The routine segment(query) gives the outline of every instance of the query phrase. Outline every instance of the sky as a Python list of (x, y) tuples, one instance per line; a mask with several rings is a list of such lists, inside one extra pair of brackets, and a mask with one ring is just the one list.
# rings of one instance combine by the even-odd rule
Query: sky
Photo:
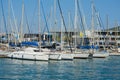
[[(25, 9), (23, 19), (24, 17), (23, 21), (24, 25), (23, 26), (23, 32), (25, 33), (29, 32), (27, 25), (29, 25), (30, 29), (30, 30), (32, 33), (36, 33), (39, 32), (38, 23), (38, 0), (7, 0), (2, 0), (4, 13), (5, 17), (5, 21), (7, 26), (7, 28), (9, 32), (14, 31), (20, 30), (20, 26), (22, 15), (22, 2), (24, 1)], [(115, 23), (118, 23), (119, 26), (120, 22), (120, 0), (93, 0), (95, 6), (100, 15), (101, 19), (103, 23), (103, 26), (106, 27), (107, 23), (106, 15), (107, 17), (108, 15), (108, 24), (110, 28), (115, 26)], [(48, 26), (49, 30), (53, 30), (57, 29), (58, 30), (60, 29), (61, 21), (60, 16), (60, 12), (58, 6), (58, 4), (56, 4), (56, 15), (57, 25), (55, 28), (54, 21), (55, 16), (54, 11), (54, 2), (55, 0), (40, 0), (43, 5), (44, 10), (42, 9), (42, 5), (40, 5), (40, 31), (43, 32), (45, 28), (46, 32), (47, 30), (46, 26)], [(63, 14), (67, 28), (72, 29), (73, 29), (74, 22), (75, 6), (75, 0), (59, 0)], [(82, 14), (83, 15), (85, 16), (86, 25), (87, 25), (86, 29), (90, 29), (91, 27), (91, 13), (92, 15), (91, 2), (92, 0), (79, 0), (79, 4), (81, 8)], [(2, 9), (1, 0), (0, 1), (0, 30), (1, 32), (5, 32), (5, 26), (3, 14)], [(12, 7), (8, 8), (8, 2), (10, 1)], [(8, 9), (10, 9), (10, 17), (8, 20)], [(69, 23), (69, 12), (70, 14), (70, 27), (68, 27)], [(15, 27), (17, 24), (17, 28)], [(42, 13), (44, 12), (45, 14)], [(57, 2), (58, 0), (56, 0)], [(13, 11), (12, 10), (13, 7)], [(27, 15), (27, 19), (26, 17)], [(45, 15), (45, 19), (44, 17)]]

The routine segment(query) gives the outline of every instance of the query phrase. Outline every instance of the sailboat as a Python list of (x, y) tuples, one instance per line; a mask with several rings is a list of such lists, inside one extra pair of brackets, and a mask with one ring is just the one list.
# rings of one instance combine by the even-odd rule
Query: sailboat
[[(60, 51), (56, 51), (56, 43), (57, 45), (56, 41), (50, 44), (53, 44), (49, 46), (51, 48), (53, 48), (54, 46), (55, 50), (52, 50), (44, 48), (44, 50), (42, 47), (43, 52), (45, 49), (48, 51), (49, 60), (58, 60), (56, 61), (61, 60), (61, 52)], [(54, 27), (56, 27), (56, 1), (58, 0), (54, 0)], [(43, 5), (42, 6), (43, 12), (44, 12)], [(43, 15), (44, 14), (46, 13), (43, 13)], [(45, 15), (43, 16), (45, 17)], [(45, 23), (47, 24), (47, 22)], [(49, 26), (45, 26), (47, 27)], [(47, 18), (45, 18), (45, 19), (46, 19)], [(47, 28), (47, 29), (48, 29), (49, 28)], [(49, 32), (49, 31), (48, 30), (48, 32)], [(48, 47), (47, 47), (47, 48), (48, 48)]]
[(7, 55), (8, 57), (16, 59), (29, 60), (34, 60), (47, 61), (48, 59), (48, 55), (45, 55), (46, 52), (43, 52), (41, 53), (38, 48), (29, 47), (22, 50), (18, 51), (15, 51)]
[[(35, 48), (35, 47), (26, 47), (17, 51), (11, 52), (7, 56), (10, 58), (21, 59), (23, 60), (25, 59), (25, 60), (42, 60), (42, 61), (48, 61), (49, 60), (49, 56), (47, 55), (47, 52), (41, 52), (41, 49), (38, 48)], [(24, 3), (22, 4), (22, 18), (23, 18), (23, 11), (24, 11)], [(40, 0), (38, 0), (38, 9), (39, 9), (40, 6)], [(39, 16), (38, 19), (40, 22), (39, 17), (40, 17), (40, 11), (38, 10), (39, 11)], [(40, 28), (40, 25), (39, 25)], [(38, 23), (39, 24), (39, 22)], [(23, 29), (21, 28), (21, 29)], [(39, 44), (38, 45), (39, 46)], [(22, 19), (23, 20), (23, 19)], [(22, 24), (21, 24), (22, 25)], [(22, 27), (22, 26), (21, 26)]]
[[(75, 0), (75, 21), (74, 25), (75, 37), (75, 47), (74, 58), (80, 59), (78, 58), (84, 58), (85, 59), (89, 57), (89, 53), (84, 51), (81, 49), (77, 50), (76, 45), (77, 40), (76, 42), (77, 34), (76, 33), (78, 21), (78, 6), (79, 8), (78, 2), (79, 4), (78, 0)], [(83, 25), (82, 25), (83, 27), (85, 26)], [(82, 20), (84, 19), (80, 19)], [(82, 22), (84, 21), (80, 21)], [(81, 13), (80, 12), (80, 14), (81, 14)], [(82, 23), (82, 24), (83, 24), (84, 23)]]
[[(61, 48), (60, 50), (56, 50), (51, 52), (49, 52), (48, 56), (49, 54), (49, 59), (52, 60), (73, 60), (73, 54), (69, 53), (67, 53), (64, 49), (63, 51), (62, 38), (62, 33), (63, 21), (64, 23), (63, 19), (63, 15), (61, 14), (62, 12), (60, 6), (59, 0), (58, 0), (58, 4), (60, 11), (61, 17), (62, 15), (61, 20), (61, 46), (60, 44)], [(55, 1), (55, 10), (54, 8), (55, 11), (54, 12), (56, 13), (56, 0)], [(54, 43), (55, 48), (56, 47), (56, 43)], [(56, 17), (55, 20), (56, 21)], [(54, 23), (56, 24), (56, 22)], [(55, 14), (55, 15), (56, 15), (57, 14)]]
[[(61, 59), (64, 60), (73, 60), (74, 59), (73, 56), (70, 42), (68, 34), (65, 23), (62, 11), (59, 0), (58, 1), (58, 5), (60, 12), (61, 18)], [(70, 48), (70, 51), (63, 50), (62, 52), (63, 45), (62, 44), (63, 44), (62, 41), (62, 27), (66, 28), (65, 29), (65, 33), (67, 34), (67, 39), (69, 40), (67, 40), (69, 44)]]
[(95, 7), (92, 1), (92, 47), (93, 45), (92, 49), (91, 47), (92, 51), (91, 53), (93, 54), (93, 58), (105, 58), (109, 56), (109, 53), (106, 51), (100, 51), (95, 49), (96, 45), (95, 47), (95, 37), (94, 33), (95, 35), (94, 26), (94, 19)]

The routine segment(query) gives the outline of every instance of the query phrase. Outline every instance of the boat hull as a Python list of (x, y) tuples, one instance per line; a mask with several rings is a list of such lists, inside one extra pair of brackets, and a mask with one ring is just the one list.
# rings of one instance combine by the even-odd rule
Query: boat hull
[(59, 53), (50, 53), (49, 55), (49, 59), (52, 60), (61, 60), (61, 54)]
[(62, 53), (61, 55), (61, 59), (64, 60), (73, 60), (74, 59), (74, 55), (70, 53)]
[(120, 53), (111, 53), (108, 55), (113, 56), (120, 56)]
[(75, 53), (74, 56), (75, 59), (87, 59), (89, 56), (89, 54), (85, 53), (87, 54), (81, 53)]
[(96, 52), (93, 54), (93, 58), (105, 58), (109, 56), (109, 53), (105, 52)]
[(21, 52), (17, 51), (19, 52), (13, 52), (8, 54), (7, 56), (10, 58), (18, 59), (29, 60), (38, 60), (45, 61), (49, 60), (48, 55), (40, 53), (36, 53), (32, 52), (34, 53), (25, 52)]

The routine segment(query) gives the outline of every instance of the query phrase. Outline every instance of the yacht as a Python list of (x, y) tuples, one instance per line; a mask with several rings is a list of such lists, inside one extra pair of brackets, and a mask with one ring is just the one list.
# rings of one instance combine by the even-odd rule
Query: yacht
[(43, 52), (38, 49), (38, 48), (29, 47), (22, 50), (18, 51), (16, 51), (12, 52), (7, 55), (7, 57), (12, 58), (19, 59), (32, 60), (38, 60), (45, 61), (49, 60), (49, 56), (46, 54), (49, 52)]

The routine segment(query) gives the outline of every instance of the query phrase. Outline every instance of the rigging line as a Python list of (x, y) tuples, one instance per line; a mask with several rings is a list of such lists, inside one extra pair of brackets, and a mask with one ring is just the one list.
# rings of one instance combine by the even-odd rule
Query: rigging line
[(102, 20), (100, 16), (98, 16), (100, 20), (101, 25), (103, 26), (103, 30), (105, 30), (105, 28), (103, 24)]
[[(32, 17), (30, 21), (31, 22), (30, 26), (33, 27), (35, 26), (35, 23), (34, 23), (36, 12), (35, 14), (37, 7), (36, 9), (37, 5), (35, 5), (34, 8)], [(31, 33), (33, 33), (33, 30), (31, 30)]]
[(79, 2), (78, 0), (77, 1), (78, 9), (80, 16), (80, 18), (82, 26), (83, 31), (85, 35), (86, 38), (85, 28), (83, 27), (85, 27), (83, 23), (84, 23), (82, 18), (82, 14), (80, 13), (82, 13), (80, 9)]
[[(26, 10), (24, 9), (26, 19), (27, 27), (30, 34), (31, 32), (29, 24), (28, 19), (28, 18), (26, 14)], [(25, 8), (25, 7), (24, 6), (24, 8)]]
[(41, 4), (43, 15), (44, 18), (46, 27), (45, 26), (43, 32), (44, 33), (46, 28), (47, 26), (47, 30), (49, 34), (50, 32), (49, 31), (47, 22), (44, 10), (43, 5), (41, 0)]
[(101, 29), (102, 27), (104, 31), (105, 29), (103, 23), (100, 16), (97, 14), (96, 16), (100, 26)]
[(4, 13), (3, 4), (2, 0), (1, 1), (1, 5), (3, 18), (5, 27), (6, 34), (8, 34), (6, 23), (5, 17)]
[(14, 14), (13, 7), (12, 3), (11, 2), (11, 7), (14, 20), (14, 24), (16, 29), (16, 33), (18, 34), (18, 27), (17, 23), (15, 19), (16, 19)]
[(65, 23), (64, 19), (60, 5), (60, 4), (59, 0), (58, 1), (58, 5), (60, 12), (61, 17), (62, 17), (63, 24), (65, 29), (65, 33), (67, 34), (67, 39), (69, 42), (69, 44), (71, 52), (72, 54), (72, 50), (69, 37), (68, 34)]
[[(99, 19), (98, 20), (101, 28), (103, 25), (103, 30), (105, 30), (103, 23), (100, 16), (98, 15), (95, 16)], [(95, 7), (95, 5), (93, 5), (93, 7), (96, 14), (97, 12), (97, 11)]]
[(74, 27), (74, 23), (72, 22), (74, 22), (72, 17), (70, 17), (72, 26)]

